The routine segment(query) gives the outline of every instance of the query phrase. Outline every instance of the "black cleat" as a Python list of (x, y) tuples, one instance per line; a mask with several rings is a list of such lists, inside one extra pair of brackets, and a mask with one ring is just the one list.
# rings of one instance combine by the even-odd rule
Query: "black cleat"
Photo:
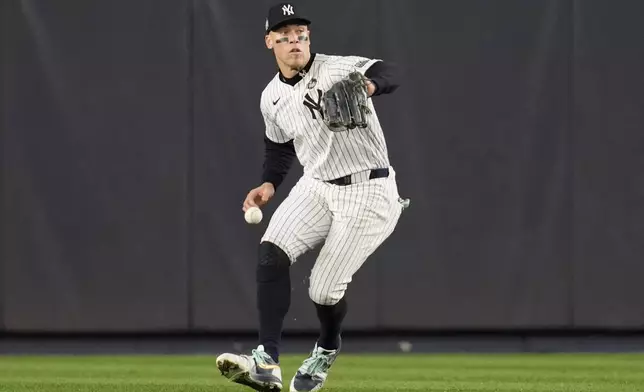
[(323, 386), (327, 378), (329, 370), (336, 359), (340, 351), (340, 347), (335, 350), (326, 350), (316, 344), (310, 355), (303, 363), (296, 373), (295, 377), (291, 380), (290, 387), (290, 392), (306, 392), (319, 391)]

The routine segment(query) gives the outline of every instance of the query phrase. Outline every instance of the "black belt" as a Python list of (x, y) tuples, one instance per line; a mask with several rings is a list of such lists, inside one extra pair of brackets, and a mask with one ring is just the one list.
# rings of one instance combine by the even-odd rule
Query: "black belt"
[[(387, 177), (389, 176), (389, 168), (380, 168), (378, 169), (372, 169), (370, 172), (369, 177), (370, 181), (372, 179)], [(351, 181), (352, 175), (348, 175), (343, 177), (341, 177), (336, 179), (325, 181), (331, 184), (344, 186), (347, 185), (351, 185), (352, 183)]]

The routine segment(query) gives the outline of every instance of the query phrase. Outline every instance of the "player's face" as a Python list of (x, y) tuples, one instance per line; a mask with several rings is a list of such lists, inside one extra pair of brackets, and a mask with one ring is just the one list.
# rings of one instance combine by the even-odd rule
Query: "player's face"
[(306, 25), (287, 25), (269, 33), (266, 38), (266, 44), (269, 49), (273, 49), (275, 55), (278, 61), (294, 70), (298, 70), (304, 67), (310, 58), (310, 44), (309, 40), (310, 32)]

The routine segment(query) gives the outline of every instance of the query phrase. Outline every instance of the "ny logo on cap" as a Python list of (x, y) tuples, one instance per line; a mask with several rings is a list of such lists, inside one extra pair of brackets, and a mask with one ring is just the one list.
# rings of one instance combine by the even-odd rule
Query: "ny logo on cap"
[(294, 15), (293, 6), (289, 4), (287, 4), (282, 7), (283, 15)]

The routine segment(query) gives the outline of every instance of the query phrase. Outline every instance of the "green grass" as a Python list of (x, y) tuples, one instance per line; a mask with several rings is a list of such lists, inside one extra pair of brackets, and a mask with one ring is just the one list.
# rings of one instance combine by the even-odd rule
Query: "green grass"
[[(477, 355), (463, 354), (435, 355), (408, 354), (390, 355), (354, 355), (344, 354), (339, 357), (332, 370), (325, 391), (335, 392), (364, 391), (537, 391), (542, 392), (571, 391), (621, 392), (644, 391), (644, 355), (626, 354), (512, 354)], [(43, 392), (174, 392), (252, 391), (244, 387), (229, 382), (221, 377), (214, 366), (214, 357), (199, 356), (0, 356), (0, 392), (38, 391)], [(304, 355), (283, 356), (282, 364), (285, 386), (289, 381)]]

